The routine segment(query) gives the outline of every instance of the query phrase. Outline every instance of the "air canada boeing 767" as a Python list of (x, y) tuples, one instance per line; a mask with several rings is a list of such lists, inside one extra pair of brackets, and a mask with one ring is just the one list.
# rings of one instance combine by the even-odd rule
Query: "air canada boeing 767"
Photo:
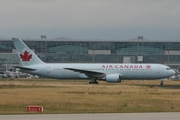
[[(91, 79), (90, 85), (91, 84), (98, 84), (97, 80), (103, 80), (107, 82), (121, 82), (121, 80), (129, 79), (127, 80), (138, 79), (146, 80), (151, 79), (163, 79), (171, 76), (175, 74), (175, 71), (169, 67), (165, 65), (159, 64), (130, 64), (108, 63), (45, 63), (39, 59), (37, 55), (19, 38), (12, 38), (13, 41), (17, 51), (22, 66), (14, 66), (17, 68), (22, 72), (29, 73), (34, 75), (45, 76), (43, 77), (62, 79)], [(163, 81), (161, 81), (161, 85), (163, 85)]]

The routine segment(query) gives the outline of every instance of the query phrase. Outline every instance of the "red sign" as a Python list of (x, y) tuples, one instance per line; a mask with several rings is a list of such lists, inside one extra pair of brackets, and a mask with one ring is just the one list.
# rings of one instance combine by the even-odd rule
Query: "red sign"
[(43, 106), (27, 106), (27, 108), (26, 108), (28, 112), (43, 112)]

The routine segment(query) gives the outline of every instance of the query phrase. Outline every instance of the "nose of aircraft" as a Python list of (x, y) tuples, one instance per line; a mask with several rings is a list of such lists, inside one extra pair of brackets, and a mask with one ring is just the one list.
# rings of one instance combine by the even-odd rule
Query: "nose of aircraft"
[(176, 73), (175, 70), (171, 70), (170, 74), (174, 75)]

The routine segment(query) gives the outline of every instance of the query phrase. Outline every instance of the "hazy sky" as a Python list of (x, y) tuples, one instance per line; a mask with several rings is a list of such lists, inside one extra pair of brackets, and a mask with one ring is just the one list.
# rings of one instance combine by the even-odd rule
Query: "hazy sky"
[(145, 39), (154, 40), (173, 40), (177, 39), (180, 40), (180, 0), (0, 0), (0, 38), (9, 38), (13, 37), (30, 38), (40, 38), (40, 35), (46, 35), (48, 39), (63, 37), (67, 38), (80, 39), (130, 39), (137, 38), (137, 36), (144, 36)]

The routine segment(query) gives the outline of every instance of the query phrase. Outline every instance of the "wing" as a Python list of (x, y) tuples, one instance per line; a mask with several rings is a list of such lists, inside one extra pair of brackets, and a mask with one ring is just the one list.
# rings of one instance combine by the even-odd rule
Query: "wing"
[(101, 72), (93, 71), (80, 69), (70, 68), (63, 68), (69, 70), (76, 72), (83, 73), (87, 76), (90, 77), (101, 78), (106, 76), (106, 74)]

